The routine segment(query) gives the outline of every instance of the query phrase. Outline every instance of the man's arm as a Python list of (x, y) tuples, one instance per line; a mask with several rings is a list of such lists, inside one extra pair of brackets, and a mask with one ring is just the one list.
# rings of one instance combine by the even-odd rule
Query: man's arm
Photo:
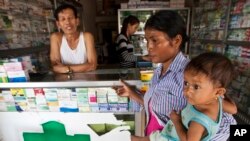
[(131, 141), (150, 141), (149, 137), (147, 136), (143, 137), (133, 136), (132, 134), (131, 139)]
[(53, 33), (50, 37), (50, 59), (53, 71), (57, 73), (67, 73), (68, 71), (68, 67), (64, 65), (61, 63), (60, 50), (60, 46), (61, 40), (60, 40), (62, 37), (62, 33), (58, 33), (60, 32), (56, 33)]

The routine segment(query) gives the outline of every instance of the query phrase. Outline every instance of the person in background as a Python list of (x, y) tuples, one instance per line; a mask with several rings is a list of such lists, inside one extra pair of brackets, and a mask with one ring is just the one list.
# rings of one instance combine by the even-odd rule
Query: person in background
[[(117, 36), (115, 44), (116, 44), (116, 50), (118, 54), (119, 61), (122, 68), (132, 68), (136, 67), (136, 63), (139, 57), (135, 56), (133, 53), (134, 46), (133, 45), (130, 40), (131, 35), (132, 35), (137, 31), (140, 22), (138, 18), (132, 15), (130, 15), (124, 19), (122, 24), (121, 33)], [(144, 59), (147, 60), (146, 56)]]
[(94, 39), (92, 34), (88, 32), (79, 32), (77, 28), (80, 22), (77, 16), (77, 10), (74, 6), (67, 4), (63, 4), (56, 9), (54, 14), (58, 28), (63, 32), (57, 32), (52, 34), (50, 38), (50, 58), (52, 67), (54, 72), (59, 73), (83, 72), (91, 71), (96, 69), (97, 65), (97, 58), (96, 51), (94, 45)]
[[(145, 32), (145, 37), (147, 41), (148, 56), (153, 63), (161, 63), (154, 71), (153, 76), (151, 80), (150, 86), (146, 93), (142, 96), (138, 91), (134, 91), (126, 82), (122, 81), (121, 80), (122, 86), (114, 88), (119, 96), (124, 96), (128, 97), (133, 100), (138, 102), (142, 106), (143, 106), (146, 112), (146, 122), (145, 135), (147, 136), (154, 132), (158, 130), (162, 130), (165, 125), (170, 119), (170, 114), (173, 110), (177, 111), (181, 111), (187, 104), (187, 100), (184, 96), (183, 92), (184, 84), (184, 70), (189, 61), (184, 55), (181, 51), (181, 48), (185, 47), (185, 43), (188, 39), (186, 32), (186, 25), (183, 19), (177, 12), (173, 11), (158, 11), (148, 19), (146, 23), (144, 28)], [(219, 130), (212, 140), (217, 141), (226, 141), (229, 135), (230, 124), (236, 124), (236, 122), (232, 115), (225, 112), (223, 112), (222, 118)]]
[(226, 94), (226, 90), (230, 82), (232, 81), (234, 73), (234, 68), (230, 60), (221, 54), (217, 53), (204, 53), (196, 57), (191, 60), (186, 67), (184, 73), (184, 95), (187, 100), (188, 104), (181, 112), (182, 113), (178, 115), (176, 111), (172, 111), (170, 115), (170, 119), (167, 123), (162, 131), (156, 131), (146, 137), (132, 137), (132, 141), (164, 141), (175, 140), (206, 141), (210, 140), (217, 132), (222, 118), (222, 110), (229, 113), (235, 114), (235, 104), (233, 101), (226, 99), (226, 100), (221, 98)]

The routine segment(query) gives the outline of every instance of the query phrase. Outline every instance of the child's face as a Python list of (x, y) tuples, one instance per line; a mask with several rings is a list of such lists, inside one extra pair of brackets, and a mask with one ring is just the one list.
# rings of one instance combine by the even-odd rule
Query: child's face
[(194, 105), (198, 105), (209, 104), (212, 102), (214, 102), (219, 95), (218, 92), (219, 88), (215, 86), (209, 78), (209, 77), (202, 73), (198, 73), (193, 71), (187, 70), (189, 71), (185, 71), (184, 76), (184, 95), (186, 98), (189, 104)]

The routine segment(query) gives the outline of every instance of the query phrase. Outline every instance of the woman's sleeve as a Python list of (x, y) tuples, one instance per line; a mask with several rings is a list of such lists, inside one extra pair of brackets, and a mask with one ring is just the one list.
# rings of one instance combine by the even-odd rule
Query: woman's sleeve
[(212, 137), (211, 141), (225, 141), (229, 138), (230, 132), (230, 125), (234, 125), (237, 124), (236, 121), (232, 115), (224, 112), (222, 114), (222, 119), (220, 124), (219, 129), (216, 134)]
[[(133, 55), (133, 48), (129, 48), (128, 45), (128, 41), (124, 39), (120, 39), (118, 43), (118, 51), (121, 56), (122, 57), (124, 61), (134, 62), (137, 61), (137, 57)], [(130, 45), (132, 45), (131, 43)]]

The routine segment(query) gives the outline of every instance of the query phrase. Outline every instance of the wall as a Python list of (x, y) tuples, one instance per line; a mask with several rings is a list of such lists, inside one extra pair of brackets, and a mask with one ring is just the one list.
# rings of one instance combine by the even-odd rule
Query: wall
[[(102, 27), (113, 27), (117, 26), (113, 24), (117, 23), (117, 16), (113, 15), (114, 16), (96, 16), (97, 14), (97, 4), (96, 0), (81, 0), (79, 1), (83, 6), (84, 24), (85, 30), (92, 33), (95, 39), (95, 41), (96, 43), (101, 42), (103, 42), (102, 33), (103, 32), (99, 31), (101, 28)], [(189, 8), (190, 7), (198, 0), (186, 0), (186, 4)], [(124, 2), (128, 0), (115, 0), (115, 3), (119, 5), (118, 3)], [(162, 0), (160, 1), (165, 1), (163, 0)]]
[[(115, 15), (106, 15), (96, 16), (98, 15), (96, 11), (97, 11), (97, 5), (96, 0), (81, 0), (79, 1), (83, 6), (84, 17), (85, 31), (91, 32), (94, 36), (95, 40), (95, 43), (103, 43), (104, 39), (103, 38), (103, 33), (102, 29), (111, 29), (116, 30), (117, 26), (117, 16), (115, 11)], [(115, 3), (118, 5), (119, 1)]]
[(95, 39), (95, 42), (97, 38), (96, 21), (95, 22), (96, 14), (96, 1), (94, 0), (80, 0), (80, 2), (83, 6), (83, 13), (84, 17), (83, 21), (84, 23), (85, 31), (91, 32), (93, 35)]

